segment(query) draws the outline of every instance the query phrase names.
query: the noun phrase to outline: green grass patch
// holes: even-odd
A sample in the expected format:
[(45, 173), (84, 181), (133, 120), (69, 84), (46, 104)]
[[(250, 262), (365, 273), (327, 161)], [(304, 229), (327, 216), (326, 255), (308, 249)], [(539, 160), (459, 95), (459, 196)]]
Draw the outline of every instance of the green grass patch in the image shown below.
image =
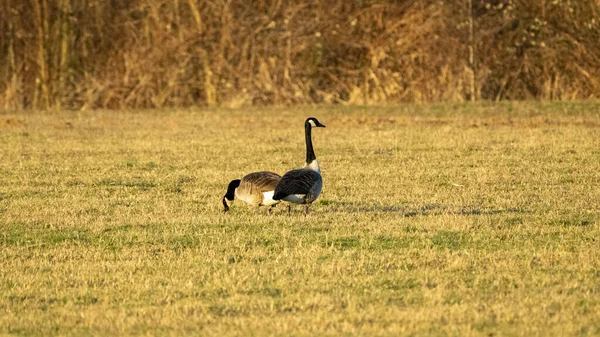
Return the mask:
[[(49, 336), (124, 335), (281, 336), (588, 336), (600, 335), (600, 267), (598, 214), (600, 158), (598, 107), (596, 102), (486, 102), (479, 104), (402, 105), (374, 107), (316, 106), (251, 109), (199, 109), (133, 112), (22, 113), (22, 126), (0, 130), (0, 335)], [(323, 174), (323, 192), (305, 217), (302, 206), (277, 206), (270, 215), (236, 201), (229, 213), (223, 215), (221, 199), (230, 180), (262, 169), (281, 173), (304, 164), (303, 120), (314, 115), (328, 127), (313, 131), (313, 141)], [(73, 125), (67, 130), (52, 125)]]

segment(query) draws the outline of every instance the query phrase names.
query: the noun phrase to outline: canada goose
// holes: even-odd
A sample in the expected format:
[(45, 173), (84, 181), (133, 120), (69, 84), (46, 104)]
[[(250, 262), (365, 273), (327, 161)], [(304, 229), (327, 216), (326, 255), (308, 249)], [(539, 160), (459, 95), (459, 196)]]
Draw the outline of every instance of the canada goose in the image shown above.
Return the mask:
[(316, 200), (320, 193), (322, 188), (322, 178), (320, 172), (320, 167), (313, 149), (311, 133), (312, 128), (317, 127), (326, 127), (315, 118), (310, 116), (305, 122), (306, 161), (305, 166), (300, 169), (291, 170), (285, 173), (277, 185), (274, 192), (273, 200), (284, 200), (293, 203), (302, 204), (306, 204), (305, 210), (305, 214), (308, 214), (308, 210), (312, 202)]
[(281, 178), (281, 176), (275, 173), (267, 171), (263, 171), (259, 172), (254, 172), (246, 175), (241, 179), (232, 180), (228, 186), (227, 191), (222, 200), (224, 208), (224, 212), (227, 212), (236, 197), (248, 204), (259, 207), (260, 206), (269, 206), (268, 212), (271, 213), (271, 209), (281, 201), (277, 200), (273, 200), (273, 196), (275, 187)]

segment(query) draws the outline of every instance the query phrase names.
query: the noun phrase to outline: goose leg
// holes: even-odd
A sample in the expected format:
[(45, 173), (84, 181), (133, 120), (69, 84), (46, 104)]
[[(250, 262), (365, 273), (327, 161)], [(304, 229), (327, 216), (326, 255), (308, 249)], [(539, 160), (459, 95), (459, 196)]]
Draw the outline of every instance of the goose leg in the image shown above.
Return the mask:
[(309, 212), (309, 208), (311, 204), (306, 204), (305, 209), (305, 216), (308, 215)]
[(287, 204), (288, 216), (292, 215), (291, 214), (291, 204), (289, 203)]

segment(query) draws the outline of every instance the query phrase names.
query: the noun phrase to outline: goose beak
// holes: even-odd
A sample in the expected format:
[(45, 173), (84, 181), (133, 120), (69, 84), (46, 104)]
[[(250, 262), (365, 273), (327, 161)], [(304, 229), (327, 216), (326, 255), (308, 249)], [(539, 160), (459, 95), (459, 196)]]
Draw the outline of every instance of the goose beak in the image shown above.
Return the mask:
[(327, 127), (323, 124), (319, 123), (315, 126), (319, 127), (323, 127), (323, 128)]

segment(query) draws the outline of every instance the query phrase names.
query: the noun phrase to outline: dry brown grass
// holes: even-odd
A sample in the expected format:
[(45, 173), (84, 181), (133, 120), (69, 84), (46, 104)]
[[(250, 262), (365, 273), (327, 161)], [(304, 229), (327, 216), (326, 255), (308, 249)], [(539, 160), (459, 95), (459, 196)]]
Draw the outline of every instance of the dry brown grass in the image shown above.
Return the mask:
[(513, 0), (476, 0), (469, 11), (468, 1), (408, 0), (323, 1), (171, 0), (134, 0), (125, 2), (87, 1), (8, 0), (0, 4), (0, 107), (8, 109), (34, 109), (153, 108), (221, 105), (227, 107), (262, 105), (324, 103), (377, 104), (405, 102), (461, 102), (473, 97), (489, 100), (526, 99), (571, 100), (600, 97), (600, 4), (595, 0), (565, 1)]
[[(193, 335), (220, 336), (279, 335), (591, 336), (600, 334), (600, 255), (598, 251), (599, 226), (600, 114), (597, 102), (581, 103), (518, 103), (470, 105), (411, 105), (366, 108), (354, 107), (306, 107), (239, 110), (168, 110), (137, 112), (0, 113), (0, 334), (27, 335)], [(302, 121), (311, 114), (328, 126), (313, 134), (324, 177), (324, 192), (307, 217), (298, 212), (288, 217), (280, 206), (271, 217), (235, 203), (229, 215), (221, 214), (220, 199), (229, 180), (254, 170), (269, 169), (280, 173), (303, 164)]]

